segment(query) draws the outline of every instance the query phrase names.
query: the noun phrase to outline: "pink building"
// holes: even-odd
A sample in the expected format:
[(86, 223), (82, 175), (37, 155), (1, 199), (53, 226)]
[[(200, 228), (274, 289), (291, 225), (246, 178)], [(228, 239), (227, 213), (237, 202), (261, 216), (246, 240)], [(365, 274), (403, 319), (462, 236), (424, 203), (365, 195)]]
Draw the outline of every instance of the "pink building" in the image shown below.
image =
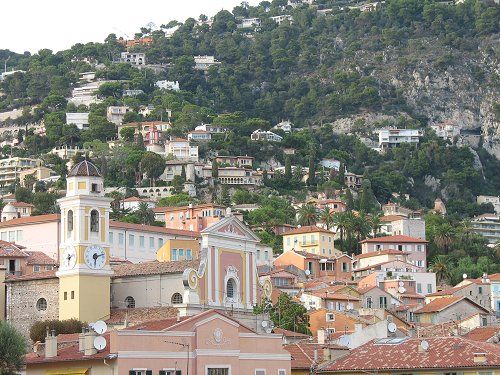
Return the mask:
[(418, 238), (401, 235), (396, 235), (394, 236), (389, 236), (372, 238), (361, 241), (362, 254), (392, 249), (403, 251), (408, 253), (408, 260), (416, 266), (426, 268), (426, 248), (428, 241)]
[(177, 207), (158, 207), (154, 209), (156, 220), (165, 221), (165, 228), (195, 231), (200, 231), (217, 222), (225, 217), (226, 207), (218, 204), (209, 203), (209, 204), (192, 205)]
[(282, 334), (259, 334), (243, 325), (229, 315), (213, 310), (209, 310), (188, 318), (170, 318), (146, 323), (116, 331), (112, 331), (104, 336), (108, 344), (101, 351), (84, 349), (85, 340), (83, 336), (81, 351), (77, 334), (71, 344), (66, 343), (63, 348), (51, 347), (51, 341), (58, 338), (50, 338), (44, 355), (37, 353), (28, 354), (26, 360), (26, 371), (27, 375), (49, 374), (84, 374), (90, 367), (92, 372), (104, 375), (132, 375), (151, 374), (174, 375), (182, 374), (225, 375), (263, 375), (267, 374), (286, 375), (291, 374), (291, 355), (282, 346)]

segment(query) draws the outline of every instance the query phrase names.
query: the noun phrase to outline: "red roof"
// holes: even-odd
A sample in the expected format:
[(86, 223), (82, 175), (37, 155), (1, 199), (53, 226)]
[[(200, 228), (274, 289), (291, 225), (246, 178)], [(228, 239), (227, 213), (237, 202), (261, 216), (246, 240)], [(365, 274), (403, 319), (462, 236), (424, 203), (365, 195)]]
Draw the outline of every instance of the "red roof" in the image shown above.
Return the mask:
[(57, 270), (50, 270), (52, 271), (40, 272), (36, 272), (29, 274), (21, 276), (7, 275), (5, 282), (10, 282), (25, 281), (32, 280), (51, 279), (55, 279), (58, 277), (55, 275), (56, 271)]
[(363, 243), (428, 243), (428, 241), (418, 238), (411, 237), (409, 236), (400, 235), (397, 235), (393, 236), (388, 236), (372, 238), (366, 239), (360, 242)]
[(112, 267), (114, 273), (111, 277), (115, 278), (131, 276), (176, 273), (182, 273), (186, 269), (191, 268), (198, 269), (199, 263), (199, 258), (194, 260), (186, 260), (163, 262), (154, 261), (141, 263), (126, 263), (118, 265)]
[[(156, 213), (159, 213), (175, 211), (185, 211), (190, 209), (190, 207), (188, 206), (171, 206), (165, 207), (161, 206), (163, 207), (157, 207), (152, 210)], [(191, 209), (195, 210), (207, 208), (221, 208), (225, 210), (226, 206), (221, 205), (213, 203), (209, 203), (205, 204), (201, 204), (193, 205)]]
[(286, 337), (301, 338), (306, 338), (310, 337), (309, 335), (301, 333), (288, 330), (280, 328), (273, 328), (272, 332), (276, 334), (281, 334)]
[(29, 203), (21, 202), (11, 202), (10, 204), (15, 207), (34, 207), (34, 205)]
[(438, 312), (443, 310), (460, 301), (464, 300), (469, 303), (476, 306), (478, 308), (488, 312), (488, 310), (471, 300), (466, 297), (456, 296), (452, 296), (448, 297), (443, 297), (435, 299), (422, 307), (422, 308), (414, 312), (417, 313), (429, 313)]
[(200, 236), (199, 232), (185, 230), (173, 229), (163, 227), (155, 226), (140, 224), (136, 224), (116, 221), (110, 220), (110, 228), (126, 229), (135, 230), (143, 232), (163, 233), (166, 234), (177, 235), (195, 238)]
[(60, 214), (46, 214), (48, 215), (43, 215), (23, 217), (5, 221), (0, 222), (0, 228), (15, 226), (23, 225), (36, 224), (48, 222), (58, 222), (60, 218)]
[(380, 219), (381, 222), (390, 222), (399, 220), (406, 219), (406, 218), (400, 215), (384, 215), (386, 216), (381, 216)]
[(26, 264), (31, 265), (56, 265), (59, 263), (44, 253), (40, 251), (23, 251), (29, 256), (26, 260)]
[(500, 327), (496, 326), (497, 327), (479, 327), (467, 333), (464, 337), (465, 337), (471, 340), (485, 342), (495, 336), (499, 337), (498, 336), (500, 333)]
[(324, 358), (324, 348), (327, 348), (339, 350), (349, 350), (348, 348), (341, 346), (333, 344), (321, 344), (310, 342), (307, 340), (284, 346), (284, 349), (288, 351), (291, 355), (291, 370), (297, 370), (301, 369), (306, 370), (310, 370), (311, 366), (314, 361), (315, 351), (317, 354), (318, 362), (323, 362)]
[[(425, 338), (429, 345), (427, 350), (418, 350), (422, 339), (414, 338), (386, 339), (374, 340), (351, 351), (350, 355), (344, 357), (336, 361), (320, 367), (320, 372), (372, 371), (385, 370), (407, 370), (411, 372), (416, 369), (445, 369), (449, 368), (458, 369), (462, 368), (495, 367), (500, 366), (500, 351), (498, 345), (477, 342), (459, 337), (434, 337), (436, 338)], [(486, 359), (485, 363), (474, 361), (476, 353), (485, 353)]]

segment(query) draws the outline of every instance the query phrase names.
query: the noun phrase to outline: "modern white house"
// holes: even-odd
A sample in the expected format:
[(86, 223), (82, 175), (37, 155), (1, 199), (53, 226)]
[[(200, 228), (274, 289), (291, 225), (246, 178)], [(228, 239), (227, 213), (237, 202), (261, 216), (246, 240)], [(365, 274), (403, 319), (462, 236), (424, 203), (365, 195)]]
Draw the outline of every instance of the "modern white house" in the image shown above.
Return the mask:
[(136, 53), (122, 52), (121, 55), (119, 62), (125, 62), (129, 63), (133, 65), (145, 65), (146, 63), (146, 57), (145, 53)]
[(447, 140), (451, 140), (456, 136), (460, 134), (460, 130), (459, 126), (454, 124), (448, 123), (442, 123), (438, 124), (434, 124), (429, 126), (435, 131), (437, 136), (443, 139)]
[(198, 160), (198, 146), (191, 146), (188, 140), (183, 139), (179, 138), (172, 138), (165, 144), (165, 155), (173, 155), (175, 159), (180, 160), (194, 161), (197, 162)]
[(259, 18), (244, 18), (246, 19), (241, 19), (239, 24), (237, 24), (237, 28), (252, 28), (259, 27), (261, 24), (261, 22)]
[(85, 113), (66, 113), (66, 124), (72, 124), (76, 125), (79, 130), (87, 130), (89, 126), (89, 113), (87, 112)]
[(260, 129), (258, 129), (251, 134), (251, 140), (256, 141), (262, 141), (281, 142), (284, 138), (270, 131), (264, 131)]
[(293, 17), (290, 15), (278, 15), (280, 16), (275, 16), (271, 17), (269, 17), (279, 25), (286, 20), (290, 21), (291, 22), (293, 21)]
[(286, 121), (283, 121), (274, 126), (272, 129), (281, 130), (285, 132), (286, 133), (291, 133), (293, 129), (293, 123), (292, 123), (288, 120), (284, 120)]
[(401, 143), (418, 144), (420, 139), (423, 135), (423, 131), (418, 129), (383, 129), (379, 131), (379, 150), (383, 151), (389, 148), (398, 147)]
[(181, 90), (180, 89), (179, 82), (177, 81), (160, 80), (160, 81), (155, 82), (155, 86), (161, 89), (177, 91)]
[(201, 70), (205, 71), (209, 69), (211, 66), (221, 64), (221, 62), (216, 60), (214, 56), (208, 56), (204, 55), (206, 56), (194, 56), (194, 60), (195, 64), (194, 69), (197, 70)]
[(125, 114), (131, 110), (128, 106), (108, 106), (107, 109), (106, 116), (107, 114), (107, 120), (115, 124), (116, 125), (120, 125), (123, 121)]
[(212, 133), (208, 132), (209, 131), (198, 130), (195, 130), (188, 132), (187, 135), (188, 140), (192, 141), (196, 141), (200, 142), (205, 141), (210, 141), (212, 137)]

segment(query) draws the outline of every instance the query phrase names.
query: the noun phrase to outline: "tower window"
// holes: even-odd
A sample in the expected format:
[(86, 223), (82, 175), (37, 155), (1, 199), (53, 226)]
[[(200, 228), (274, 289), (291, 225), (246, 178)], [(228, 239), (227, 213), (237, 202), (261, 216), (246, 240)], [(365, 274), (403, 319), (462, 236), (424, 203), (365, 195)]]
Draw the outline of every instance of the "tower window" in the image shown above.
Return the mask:
[(229, 298), (235, 298), (235, 291), (236, 287), (235, 282), (233, 278), (229, 278), (226, 285), (226, 297)]
[(37, 300), (36, 307), (38, 311), (46, 311), (47, 309), (47, 302), (45, 298), (41, 298)]
[(135, 303), (135, 299), (131, 296), (127, 296), (125, 300), (125, 304), (126, 308), (135, 308), (136, 304)]
[(68, 232), (73, 231), (73, 211), (71, 210), (69, 210), (67, 216), (67, 228)]
[(182, 304), (183, 302), (183, 298), (181, 294), (179, 293), (174, 293), (171, 299), (171, 303), (174, 304)]
[(92, 210), (90, 216), (90, 231), (93, 232), (99, 232), (99, 214), (97, 210)]
[(99, 193), (100, 192), (98, 186), (98, 184), (96, 183), (92, 183), (91, 186), (91, 192), (95, 193)]

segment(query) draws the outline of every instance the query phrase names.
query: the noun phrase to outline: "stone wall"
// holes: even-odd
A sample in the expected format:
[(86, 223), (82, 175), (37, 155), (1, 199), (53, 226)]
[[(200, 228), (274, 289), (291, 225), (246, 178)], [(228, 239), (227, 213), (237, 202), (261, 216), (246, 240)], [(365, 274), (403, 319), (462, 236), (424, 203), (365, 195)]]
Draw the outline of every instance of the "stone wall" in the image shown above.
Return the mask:
[[(37, 321), (53, 319), (58, 319), (58, 301), (59, 279), (55, 277), (53, 278), (12, 282), (7, 282), (7, 320), (20, 330), (23, 335), (29, 338), (29, 331), (33, 323)], [(47, 302), (47, 306), (46, 310), (39, 310), (36, 303), (43, 297)]]

